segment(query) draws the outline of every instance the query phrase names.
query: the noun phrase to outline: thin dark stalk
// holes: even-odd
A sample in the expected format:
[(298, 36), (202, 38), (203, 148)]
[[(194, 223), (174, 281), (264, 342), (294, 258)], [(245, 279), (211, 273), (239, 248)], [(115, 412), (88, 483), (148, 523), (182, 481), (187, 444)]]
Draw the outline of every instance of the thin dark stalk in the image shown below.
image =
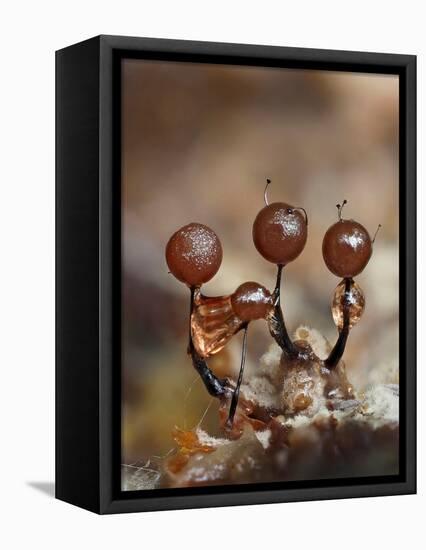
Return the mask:
[(277, 274), (276, 283), (274, 291), (274, 297), (276, 294), (276, 302), (279, 306), (280, 302), (280, 295), (281, 283), (282, 277), (283, 265), (279, 264), (277, 267)]
[(281, 284), (283, 265), (278, 265), (276, 284), (273, 294), (273, 310), (268, 319), (269, 330), (272, 336), (280, 347), (287, 355), (291, 356), (295, 355), (297, 351), (292, 342), (287, 331), (280, 302)]
[(335, 368), (341, 359), (344, 353), (350, 329), (350, 310), (349, 295), (351, 288), (352, 278), (345, 278), (345, 289), (343, 309), (343, 326), (339, 333), (339, 336), (333, 348), (328, 357), (324, 362), (327, 368), (331, 370), (331, 369)]
[(191, 353), (191, 351), (194, 347), (193, 341), (192, 338), (192, 330), (191, 325), (192, 319), (192, 315), (194, 308), (194, 299), (196, 287), (192, 286), (191, 288), (190, 286), (190, 307), (189, 312), (188, 333), (188, 353)]
[(228, 417), (226, 424), (227, 428), (231, 430), (235, 414), (238, 403), (240, 388), (242, 382), (247, 350), (247, 338), (248, 322), (244, 327), (244, 331), (242, 349), (242, 354), (239, 375), (236, 387), (233, 394)]

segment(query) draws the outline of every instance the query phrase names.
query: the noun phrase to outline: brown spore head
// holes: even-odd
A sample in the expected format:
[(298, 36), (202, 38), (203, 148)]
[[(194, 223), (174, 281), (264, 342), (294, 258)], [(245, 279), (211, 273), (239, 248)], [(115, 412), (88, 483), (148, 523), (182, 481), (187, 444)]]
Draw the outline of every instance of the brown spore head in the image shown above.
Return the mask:
[(297, 258), (304, 248), (307, 238), (307, 218), (303, 210), (282, 202), (276, 202), (267, 205), (258, 213), (254, 221), (252, 234), (254, 243), (257, 250), (266, 260), (279, 265), (285, 265)]
[(247, 322), (259, 319), (265, 319), (273, 306), (270, 292), (263, 286), (255, 282), (245, 282), (238, 287), (231, 297), (231, 301), (232, 307), (235, 313), (242, 321)]
[(372, 242), (368, 231), (359, 223), (353, 220), (346, 220), (340, 219), (327, 230), (323, 240), (322, 251), (324, 260), (329, 270), (338, 277), (347, 278), (351, 278), (361, 273), (368, 263), (372, 253)]
[(215, 232), (207, 226), (197, 223), (191, 223), (184, 226), (175, 232), (169, 240), (166, 246), (166, 259), (170, 272), (180, 281), (191, 287), (199, 286), (213, 278), (219, 269), (222, 261), (222, 247), (219, 239)]

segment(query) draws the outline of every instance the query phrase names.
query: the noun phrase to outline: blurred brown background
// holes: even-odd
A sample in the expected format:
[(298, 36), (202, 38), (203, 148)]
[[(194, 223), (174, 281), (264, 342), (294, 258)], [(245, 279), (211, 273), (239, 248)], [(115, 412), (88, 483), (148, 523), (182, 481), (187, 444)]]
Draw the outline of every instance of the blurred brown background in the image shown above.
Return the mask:
[[(174, 426), (190, 428), (198, 424), (214, 433), (217, 426), (216, 407), (197, 376), (186, 353), (189, 300), (188, 289), (168, 274), (163, 252), (168, 239), (177, 228), (194, 220), (214, 228), (222, 241), (224, 257), (220, 273), (202, 289), (206, 295), (230, 294), (242, 281), (255, 280), (273, 289), (276, 267), (266, 262), (255, 250), (251, 236), (252, 223), (262, 204), (266, 176), (272, 179), (268, 199), (305, 207), (309, 216), (309, 239), (303, 254), (285, 269), (282, 302), (287, 325), (291, 333), (301, 322), (319, 330), (333, 343), (337, 334), (330, 312), (330, 300), (339, 280), (326, 269), (320, 249), (325, 230), (337, 220), (336, 203), (349, 200), (342, 216), (360, 221), (373, 234), (379, 222), (382, 226), (369, 265), (356, 280), (366, 293), (367, 305), (363, 318), (351, 333), (345, 356), (349, 377), (359, 390), (374, 382), (398, 382), (398, 77), (380, 75), (130, 60), (123, 61), (123, 155), (122, 178), (123, 208), (123, 463), (128, 464), (166, 453), (173, 447), (171, 431)], [(247, 373), (256, 368), (256, 362), (271, 342), (265, 324), (259, 321), (250, 328)], [(228, 347), (210, 362), (220, 375), (237, 373), (242, 335), (237, 335)]]

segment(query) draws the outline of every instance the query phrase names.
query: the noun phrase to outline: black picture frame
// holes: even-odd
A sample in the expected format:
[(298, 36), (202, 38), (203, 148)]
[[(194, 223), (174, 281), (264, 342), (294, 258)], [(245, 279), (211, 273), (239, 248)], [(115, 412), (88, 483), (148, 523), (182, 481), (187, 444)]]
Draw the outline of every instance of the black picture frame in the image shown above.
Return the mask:
[[(101, 514), (155, 510), (405, 494), (416, 492), (416, 56), (408, 55), (340, 51), (108, 36), (99, 36), (56, 52), (56, 498)], [(120, 60), (128, 57), (182, 61), (392, 74), (399, 75), (400, 105), (400, 267), (400, 472), (398, 476), (259, 484), (240, 486), (150, 490), (124, 493), (120, 491), (120, 275), (121, 267), (120, 244)]]

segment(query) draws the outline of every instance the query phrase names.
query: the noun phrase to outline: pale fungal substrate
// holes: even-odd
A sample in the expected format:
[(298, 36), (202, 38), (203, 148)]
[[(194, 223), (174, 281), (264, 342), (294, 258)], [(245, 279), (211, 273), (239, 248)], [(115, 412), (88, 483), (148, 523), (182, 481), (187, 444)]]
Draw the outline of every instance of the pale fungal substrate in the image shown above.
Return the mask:
[(122, 465), (121, 472), (122, 470), (122, 491), (131, 491), (152, 489), (157, 487), (161, 476), (161, 471), (154, 467), (150, 467), (150, 462), (148, 461), (144, 464), (140, 464), (136, 463), (131, 465)]
[[(247, 422), (243, 425), (241, 437), (234, 439), (213, 437), (199, 428), (194, 432), (195, 447), (188, 450), (178, 446), (173, 455), (159, 462), (157, 472), (149, 468), (125, 471), (125, 485), (130, 488), (180, 487), (216, 484), (247, 483), (396, 474), (398, 469), (399, 403), (399, 385), (395, 383), (395, 376), (355, 391), (348, 385), (342, 361), (331, 386), (320, 360), (287, 365), (278, 346), (273, 344), (261, 359), (258, 371), (241, 388), (241, 397), (248, 402), (256, 403), (260, 410), (278, 411), (261, 427)], [(308, 343), (317, 358), (324, 359), (329, 353), (330, 345), (318, 331), (304, 326), (298, 328), (295, 334), (295, 341)], [(303, 403), (303, 410), (298, 410), (296, 397), (301, 390), (308, 400)]]

